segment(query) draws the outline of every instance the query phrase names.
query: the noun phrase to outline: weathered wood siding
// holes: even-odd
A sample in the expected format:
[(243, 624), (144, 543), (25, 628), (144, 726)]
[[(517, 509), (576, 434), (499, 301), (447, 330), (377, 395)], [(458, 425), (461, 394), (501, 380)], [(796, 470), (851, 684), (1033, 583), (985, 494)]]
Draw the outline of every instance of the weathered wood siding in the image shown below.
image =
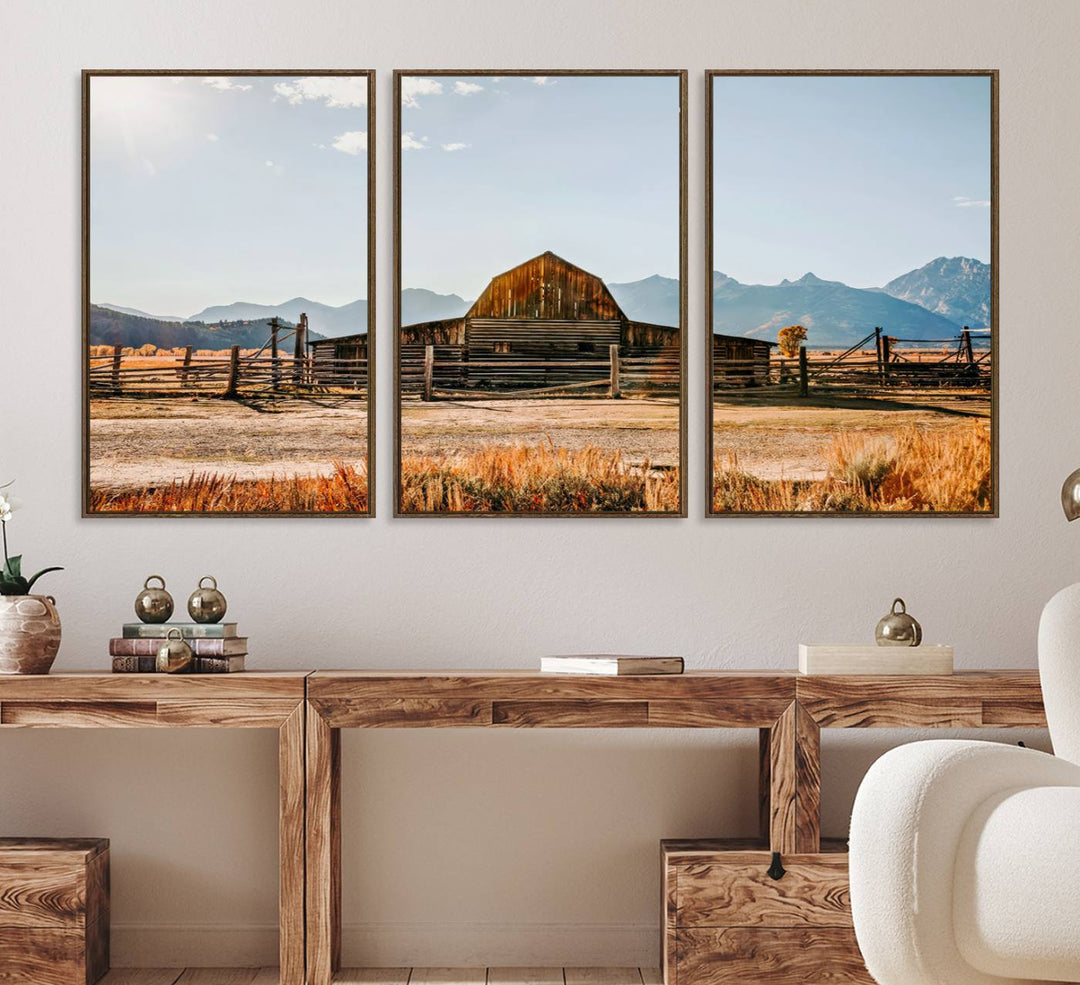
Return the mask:
[(605, 363), (608, 361), (608, 345), (621, 343), (623, 323), (617, 320), (500, 319), (470, 317), (466, 321), (466, 342), (469, 358), (490, 361), (504, 360), (511, 361), (530, 357), (547, 359), (563, 356), (585, 359), (594, 356)]
[(713, 383), (716, 388), (763, 386), (769, 382), (771, 344), (763, 340), (727, 335), (713, 334)]
[(400, 331), (400, 340), (402, 345), (462, 345), (465, 340), (465, 322), (462, 317), (424, 322), (403, 326)]
[(601, 279), (549, 252), (545, 253), (495, 277), (469, 310), (466, 317), (504, 319), (544, 319), (557, 320), (622, 321), (626, 318)]
[(624, 326), (623, 343), (628, 346), (645, 348), (675, 346), (679, 345), (679, 335), (680, 331), (678, 327), (631, 321), (627, 321)]

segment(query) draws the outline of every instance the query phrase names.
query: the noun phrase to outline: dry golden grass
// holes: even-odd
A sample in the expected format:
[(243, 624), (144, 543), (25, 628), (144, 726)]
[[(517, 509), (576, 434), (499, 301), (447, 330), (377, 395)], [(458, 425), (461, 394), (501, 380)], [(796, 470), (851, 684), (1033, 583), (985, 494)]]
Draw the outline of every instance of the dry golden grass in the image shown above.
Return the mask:
[(718, 512), (941, 512), (974, 513), (989, 511), (991, 503), (991, 445), (989, 429), (984, 423), (976, 423), (936, 433), (910, 426), (897, 431), (894, 442), (868, 439), (855, 433), (841, 433), (826, 451), (827, 475), (823, 480), (763, 480), (740, 470), (736, 461), (714, 460), (713, 509)]
[(222, 474), (193, 474), (187, 479), (160, 486), (111, 493), (105, 490), (91, 490), (89, 509), (93, 512), (211, 513), (365, 513), (368, 507), (368, 484), (366, 463), (358, 469), (335, 461), (333, 475), (251, 480), (238, 480)]
[(677, 470), (656, 471), (646, 463), (641, 467), (628, 467), (619, 455), (589, 446), (575, 451), (551, 446), (513, 446), (489, 445), (471, 453), (451, 458), (404, 456), (401, 467), (401, 511), (406, 512), (493, 512), (534, 513), (677, 512), (679, 508), (679, 479)]

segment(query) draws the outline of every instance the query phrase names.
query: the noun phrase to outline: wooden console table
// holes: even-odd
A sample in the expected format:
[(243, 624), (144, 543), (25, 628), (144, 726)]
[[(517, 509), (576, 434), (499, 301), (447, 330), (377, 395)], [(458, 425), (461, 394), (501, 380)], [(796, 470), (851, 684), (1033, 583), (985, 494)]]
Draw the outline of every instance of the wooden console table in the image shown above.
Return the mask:
[[(1046, 725), (1036, 671), (963, 673), (950, 677), (803, 677), (793, 672), (704, 672), (652, 677), (576, 677), (517, 672), (403, 672), (317, 671), (307, 679), (307, 968), (309, 985), (330, 985), (341, 958), (341, 877), (340, 728), (524, 727), (583, 728), (759, 728), (761, 848), (800, 856), (820, 853), (820, 733), (822, 728), (881, 727), (1040, 727)], [(724, 980), (706, 967), (695, 984)], [(672, 980), (665, 950), (665, 978)]]
[[(739, 851), (709, 860), (714, 870), (752, 881), (761, 877), (745, 868), (778, 851), (798, 872), (830, 873), (829, 906), (816, 908), (835, 921), (846, 893), (846, 855), (833, 844), (822, 852), (820, 738), (822, 728), (883, 727), (1044, 727), (1039, 679), (1035, 671), (963, 673), (952, 677), (802, 677), (793, 672), (704, 672), (652, 677), (578, 677), (519, 672), (297, 672), (201, 676), (57, 674), (41, 677), (0, 677), (0, 729), (31, 727), (253, 727), (278, 729), (280, 774), (280, 985), (330, 985), (341, 958), (341, 876), (340, 729), (345, 728), (519, 727), (574, 728), (758, 728), (760, 755), (760, 830), (754, 839), (726, 849), (723, 843), (668, 843), (672, 865), (704, 864), (694, 854)], [(740, 952), (728, 966), (711, 950), (689, 955), (680, 985), (712, 985), (745, 980), (756, 954)], [(862, 967), (849, 935), (817, 936), (816, 959), (835, 969)], [(688, 915), (699, 926), (685, 940), (750, 940), (744, 928), (702, 926), (723, 911), (709, 905)], [(114, 972), (116, 985), (161, 985), (170, 972)], [(669, 942), (664, 953), (666, 983), (675, 985), (674, 963), (680, 958)], [(237, 971), (228, 981), (260, 983), (279, 976)], [(771, 926), (758, 915), (742, 915), (760, 930)], [(797, 968), (783, 982), (806, 982)], [(773, 900), (773, 912), (785, 905), (780, 895)], [(835, 982), (859, 981), (837, 972)], [(802, 948), (791, 949), (797, 964)]]
[[(77, 728), (173, 727), (272, 728), (279, 732), (279, 857), (280, 985), (304, 985), (304, 701), (306, 672), (248, 673), (229, 675), (186, 676), (73, 673), (38, 676), (0, 676), (0, 729), (54, 727)], [(123, 973), (125, 981), (142, 982), (138, 972)], [(159, 981), (152, 972), (146, 972), (145, 982)]]

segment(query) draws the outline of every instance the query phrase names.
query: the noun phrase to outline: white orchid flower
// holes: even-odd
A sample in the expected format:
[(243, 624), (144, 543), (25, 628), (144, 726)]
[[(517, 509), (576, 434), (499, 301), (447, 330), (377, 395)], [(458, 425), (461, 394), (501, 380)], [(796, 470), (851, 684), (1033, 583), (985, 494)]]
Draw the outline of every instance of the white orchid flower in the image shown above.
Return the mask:
[(12, 496), (0, 494), (0, 522), (8, 522), (11, 518), (12, 513), (22, 507), (22, 501)]

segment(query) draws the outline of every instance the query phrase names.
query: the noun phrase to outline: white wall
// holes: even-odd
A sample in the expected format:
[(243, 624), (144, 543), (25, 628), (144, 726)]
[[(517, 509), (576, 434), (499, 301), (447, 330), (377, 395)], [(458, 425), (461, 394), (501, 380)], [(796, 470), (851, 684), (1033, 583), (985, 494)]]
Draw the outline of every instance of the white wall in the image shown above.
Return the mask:
[[(1080, 461), (1075, 415), (1080, 196), (1077, 186), (1080, 6), (1068, 0), (818, 0), (781, 0), (349, 2), (345, 0), (9, 0), (0, 9), (0, 476), (15, 475), (28, 506), (10, 532), (31, 562), (66, 564), (47, 586), (59, 598), (66, 634), (57, 669), (105, 667), (105, 645), (151, 569), (179, 588), (212, 570), (253, 642), (255, 667), (533, 667), (542, 652), (599, 649), (684, 653), (692, 667), (792, 667), (799, 639), (863, 639), (896, 593), (903, 594), (932, 639), (955, 642), (961, 667), (1031, 666), (1040, 604), (1080, 572), (1080, 531), (1066, 529), (1056, 502), (1059, 480)], [(461, 521), (391, 520), (391, 74), (393, 67), (686, 67), (690, 74), (689, 520)], [(378, 68), (379, 513), (377, 520), (80, 520), (79, 70), (84, 67)], [(1001, 511), (1000, 520), (704, 520), (703, 70), (722, 67), (995, 68), (1001, 69)], [(658, 838), (749, 833), (753, 824), (754, 739), (750, 734), (467, 732), (347, 734), (345, 864), (346, 959), (359, 962), (629, 962), (655, 960)], [(275, 744), (269, 735), (230, 732), (89, 734), (6, 733), (0, 743), (0, 829), (6, 834), (95, 834), (113, 838), (116, 961), (206, 962), (274, 959)], [(826, 830), (842, 834), (859, 773), (880, 750), (910, 733), (828, 735), (825, 753)]]

